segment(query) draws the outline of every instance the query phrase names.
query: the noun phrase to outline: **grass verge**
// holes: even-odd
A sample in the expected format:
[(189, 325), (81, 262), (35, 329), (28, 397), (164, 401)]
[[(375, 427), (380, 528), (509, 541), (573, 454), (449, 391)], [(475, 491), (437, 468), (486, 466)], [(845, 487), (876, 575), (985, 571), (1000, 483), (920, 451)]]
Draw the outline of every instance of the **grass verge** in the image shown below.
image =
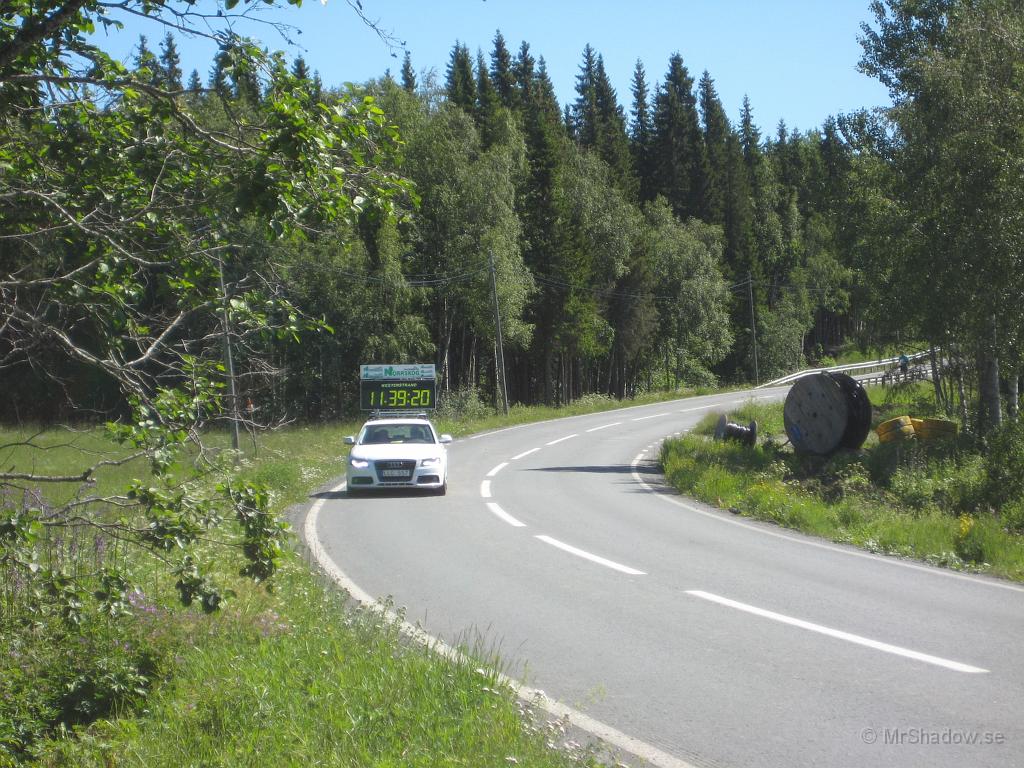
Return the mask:
[[(729, 414), (731, 420), (742, 423), (756, 418), (760, 434), (769, 437), (754, 447), (710, 439), (719, 414), (708, 415), (690, 434), (663, 444), (661, 459), (667, 481), (682, 493), (736, 513), (842, 543), (852, 544), (876, 553), (916, 558), (940, 566), (986, 573), (1024, 581), (1024, 538), (1014, 530), (1009, 511), (1016, 508), (994, 509), (986, 503), (986, 459), (982, 450), (968, 439), (916, 443), (880, 444), (873, 432), (860, 452), (842, 452), (830, 458), (799, 456), (783, 445), (782, 405), (751, 402)], [(872, 389), (871, 396), (875, 403), (875, 423), (909, 411), (916, 416), (933, 416), (925, 389), (914, 386), (895, 393)]]

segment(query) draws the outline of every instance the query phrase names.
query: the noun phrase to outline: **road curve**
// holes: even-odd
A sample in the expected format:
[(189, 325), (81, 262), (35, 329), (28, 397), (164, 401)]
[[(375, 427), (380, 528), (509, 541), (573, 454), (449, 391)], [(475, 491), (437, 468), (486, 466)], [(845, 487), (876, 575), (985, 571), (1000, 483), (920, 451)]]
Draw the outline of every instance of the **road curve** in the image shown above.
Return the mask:
[(527, 425), (462, 439), (450, 446), (450, 481), (446, 498), (392, 494), (348, 499), (343, 492), (320, 495), (306, 535), (366, 595), (389, 597), (429, 634), (454, 643), (479, 643), (501, 655), (514, 674), (555, 699), (650, 747), (653, 762), (706, 766), (1024, 766), (1024, 664), (1019, 657), (1019, 640), (1024, 634), (1024, 589), (1014, 584), (877, 556), (733, 516), (680, 497), (663, 485), (656, 461), (660, 440), (688, 429), (708, 412), (724, 412), (749, 398), (782, 399), (785, 388), (699, 397)]

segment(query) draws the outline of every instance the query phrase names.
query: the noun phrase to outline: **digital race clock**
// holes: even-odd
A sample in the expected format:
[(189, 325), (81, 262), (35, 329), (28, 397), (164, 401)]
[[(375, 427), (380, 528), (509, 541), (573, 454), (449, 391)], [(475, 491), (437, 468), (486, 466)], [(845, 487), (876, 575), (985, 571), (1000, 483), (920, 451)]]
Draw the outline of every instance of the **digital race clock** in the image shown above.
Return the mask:
[(413, 365), (362, 365), (360, 379), (360, 406), (361, 410), (380, 411), (421, 410), (436, 408), (436, 378), (433, 364), (415, 364)]

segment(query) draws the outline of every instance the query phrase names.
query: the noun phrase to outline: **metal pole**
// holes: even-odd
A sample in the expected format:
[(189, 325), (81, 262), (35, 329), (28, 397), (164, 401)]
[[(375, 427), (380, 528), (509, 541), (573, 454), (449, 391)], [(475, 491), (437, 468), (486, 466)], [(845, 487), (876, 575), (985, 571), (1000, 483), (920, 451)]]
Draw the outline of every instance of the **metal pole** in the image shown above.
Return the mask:
[(230, 331), (228, 305), (228, 299), (223, 269), (223, 262), (219, 262), (219, 276), (223, 299), (222, 312), (224, 351), (229, 383), (229, 390), (232, 431), (232, 447), (235, 452), (239, 451), (239, 426), (238, 405), (233, 358), (230, 340)]
[(753, 297), (752, 288), (752, 274), (748, 270), (748, 294), (750, 306), (752, 329), (754, 363), (755, 381), (755, 386), (759, 384), (758, 357), (756, 331), (756, 326)]
[(504, 413), (507, 417), (509, 413), (503, 349), (503, 342), (496, 279), (493, 251), (489, 252), (489, 263), (492, 286), (492, 293), (495, 319), (496, 341), (498, 360), (498, 381), (501, 392)]

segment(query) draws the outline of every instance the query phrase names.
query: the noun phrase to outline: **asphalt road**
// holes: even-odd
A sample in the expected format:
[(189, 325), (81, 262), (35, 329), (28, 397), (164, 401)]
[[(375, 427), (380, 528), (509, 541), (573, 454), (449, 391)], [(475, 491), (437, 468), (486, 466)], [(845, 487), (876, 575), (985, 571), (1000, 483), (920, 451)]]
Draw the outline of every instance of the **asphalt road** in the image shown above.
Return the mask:
[(320, 546), (354, 584), (373, 597), (389, 597), (434, 637), (481, 646), (500, 653), (511, 673), (548, 695), (686, 764), (702, 766), (1024, 766), (1024, 659), (1024, 590), (1015, 584), (961, 574), (832, 544), (731, 515), (680, 497), (663, 486), (656, 462), (660, 440), (691, 427), (709, 411), (723, 412), (749, 397), (782, 399), (785, 389), (702, 397), (522, 426), (459, 440), (450, 447), (449, 493), (446, 497), (391, 494), (350, 499), (342, 492), (326, 494), (311, 522)]

